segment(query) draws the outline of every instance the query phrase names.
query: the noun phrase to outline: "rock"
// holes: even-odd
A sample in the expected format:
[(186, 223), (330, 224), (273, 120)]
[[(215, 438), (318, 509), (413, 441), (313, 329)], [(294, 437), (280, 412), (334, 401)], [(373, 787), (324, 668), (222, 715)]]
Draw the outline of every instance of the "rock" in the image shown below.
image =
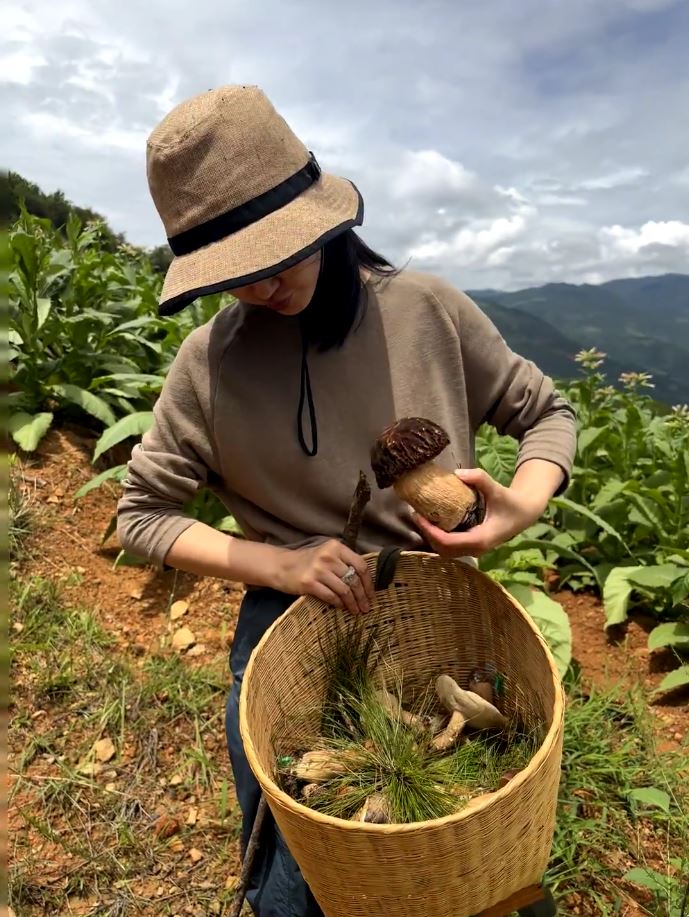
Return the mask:
[(114, 757), (116, 753), (116, 749), (111, 739), (109, 738), (105, 738), (94, 743), (93, 749), (97, 762), (106, 763)]
[(154, 822), (153, 827), (154, 832), (157, 838), (162, 839), (168, 838), (179, 832), (181, 828), (180, 822), (175, 818), (167, 814), (163, 814)]
[(173, 786), (180, 786), (183, 782), (183, 778), (180, 774), (175, 774), (168, 780), (168, 785)]
[(97, 776), (102, 770), (102, 763), (87, 761), (80, 765), (77, 769), (79, 773), (88, 776)]
[(195, 807), (191, 807), (189, 810), (186, 821), (186, 825), (194, 826), (198, 819), (198, 809)]
[(173, 634), (172, 641), (172, 645), (176, 650), (183, 651), (194, 645), (196, 641), (195, 635), (193, 633), (188, 627), (181, 627)]
[(24, 624), (18, 621), (15, 621), (12, 626), (14, 631), (18, 633), (20, 633), (24, 628)]
[(143, 596), (143, 591), (140, 589), (134, 589), (129, 592), (130, 597), (136, 600), (141, 600)]
[(170, 617), (172, 621), (177, 620), (187, 613), (189, 606), (187, 602), (179, 599), (178, 601), (174, 602), (170, 609)]
[(203, 644), (197, 644), (188, 650), (187, 655), (194, 657), (199, 656), (207, 652), (207, 647)]
[(191, 848), (189, 851), (189, 856), (193, 863), (198, 863), (203, 857), (202, 852), (196, 848)]

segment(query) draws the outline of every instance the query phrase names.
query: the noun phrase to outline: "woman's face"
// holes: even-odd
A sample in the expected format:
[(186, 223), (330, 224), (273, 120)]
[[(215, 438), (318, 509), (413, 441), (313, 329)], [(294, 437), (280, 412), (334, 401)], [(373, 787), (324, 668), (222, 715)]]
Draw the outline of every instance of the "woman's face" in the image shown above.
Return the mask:
[(312, 299), (318, 279), (322, 253), (319, 251), (288, 269), (267, 279), (231, 290), (231, 293), (239, 300), (248, 304), (266, 308), (279, 314), (292, 316), (296, 315), (306, 308)]

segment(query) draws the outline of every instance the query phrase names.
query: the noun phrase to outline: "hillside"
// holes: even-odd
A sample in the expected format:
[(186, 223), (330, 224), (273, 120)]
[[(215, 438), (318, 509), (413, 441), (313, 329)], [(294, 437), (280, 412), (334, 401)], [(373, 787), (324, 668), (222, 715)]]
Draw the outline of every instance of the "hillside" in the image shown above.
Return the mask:
[[(579, 343), (559, 331), (550, 324), (521, 309), (512, 308), (484, 299), (473, 293), (472, 297), (499, 329), (502, 335), (514, 350), (535, 363), (547, 374), (558, 379), (570, 379), (579, 375), (579, 369), (574, 357), (581, 348)], [(605, 365), (605, 370), (611, 381), (617, 378), (621, 372), (626, 370), (627, 366), (614, 360), (608, 359)]]
[[(76, 205), (66, 198), (62, 191), (57, 190), (49, 194), (44, 192), (40, 187), (16, 172), (4, 170), (0, 172), (0, 231), (10, 226), (18, 219), (22, 204), (31, 215), (50, 220), (55, 228), (63, 232), (70, 215), (75, 214), (83, 224), (90, 221), (99, 222), (102, 226), (102, 234), (108, 250), (114, 252), (126, 239), (122, 233), (115, 233), (102, 215), (90, 209)], [(154, 268), (162, 273), (166, 270), (171, 260), (171, 253), (168, 245), (162, 245), (147, 251)]]
[[(478, 291), (472, 293), (484, 306), (513, 348), (528, 356), (542, 348), (541, 365), (547, 361), (559, 366), (563, 345), (569, 340), (572, 354), (581, 348), (597, 347), (609, 355), (608, 369), (612, 382), (620, 369), (652, 373), (655, 384), (655, 397), (667, 403), (689, 402), (689, 275), (670, 274), (657, 277), (618, 280), (599, 285), (550, 284), (509, 293)], [(525, 314), (536, 320), (535, 325), (524, 318)]]

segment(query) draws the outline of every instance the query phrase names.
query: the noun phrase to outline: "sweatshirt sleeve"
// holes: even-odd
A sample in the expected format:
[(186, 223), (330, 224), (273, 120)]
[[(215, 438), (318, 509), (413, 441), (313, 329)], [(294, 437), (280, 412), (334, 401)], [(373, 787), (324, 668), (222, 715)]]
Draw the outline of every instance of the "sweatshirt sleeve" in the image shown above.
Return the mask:
[(175, 539), (195, 521), (183, 512), (183, 506), (217, 471), (212, 435), (211, 396), (207, 367), (208, 357), (197, 332), (192, 332), (182, 345), (169, 370), (153, 412), (153, 424), (132, 451), (124, 484), (124, 490), (117, 507), (117, 532), (122, 548), (160, 567)]
[(516, 468), (528, 460), (539, 459), (553, 462), (561, 468), (565, 476), (556, 494), (564, 492), (568, 486), (576, 451), (576, 418), (573, 406), (555, 387), (552, 379), (544, 374), (535, 364), (511, 350), (493, 323), (471, 298), (441, 281), (435, 294), (451, 315), (458, 331), (465, 375), (469, 412), (472, 429), (476, 430), (484, 423), (490, 424), (502, 435), (513, 437), (519, 444)]

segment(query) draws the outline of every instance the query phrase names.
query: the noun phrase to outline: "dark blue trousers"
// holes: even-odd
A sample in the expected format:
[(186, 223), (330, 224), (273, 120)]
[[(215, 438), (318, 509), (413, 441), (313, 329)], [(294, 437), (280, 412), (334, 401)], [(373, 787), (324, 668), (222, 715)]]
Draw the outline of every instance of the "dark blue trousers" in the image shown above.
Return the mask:
[[(242, 813), (242, 850), (246, 849), (261, 795), (260, 787), (247, 762), (239, 730), (239, 697), (244, 673), (252, 651), (265, 631), (296, 598), (270, 589), (255, 589), (247, 592), (242, 603), (230, 656), (230, 665), (233, 681), (226, 708), (226, 730), (228, 747), (236, 788), (236, 794)], [(254, 861), (246, 898), (257, 917), (323, 917), (322, 912), (305, 882), (280, 833), (269, 809), (265, 817), (259, 846)]]

